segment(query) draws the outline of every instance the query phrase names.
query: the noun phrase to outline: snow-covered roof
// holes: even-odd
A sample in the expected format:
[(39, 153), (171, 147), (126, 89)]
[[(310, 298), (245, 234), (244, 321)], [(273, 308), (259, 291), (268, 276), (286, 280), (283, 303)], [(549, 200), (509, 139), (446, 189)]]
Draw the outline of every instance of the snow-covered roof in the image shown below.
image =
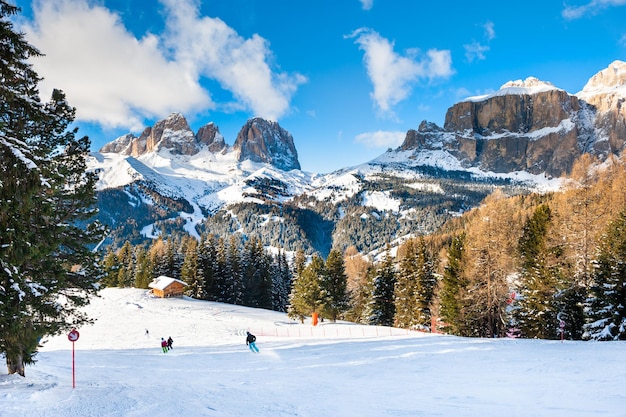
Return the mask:
[(160, 276), (156, 278), (149, 284), (149, 287), (154, 289), (163, 290), (173, 283), (178, 282), (186, 286), (187, 284), (183, 281), (173, 278), (165, 276)]

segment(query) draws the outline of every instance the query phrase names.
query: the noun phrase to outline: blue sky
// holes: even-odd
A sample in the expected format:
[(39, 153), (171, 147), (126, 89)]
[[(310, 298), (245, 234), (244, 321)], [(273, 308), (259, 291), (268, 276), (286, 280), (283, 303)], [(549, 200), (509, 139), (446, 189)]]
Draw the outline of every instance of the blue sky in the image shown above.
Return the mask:
[(137, 134), (174, 111), (184, 114), (194, 131), (211, 120), (217, 124), (227, 143), (232, 145), (240, 128), (250, 117), (259, 116), (274, 120), (293, 135), (303, 170), (323, 173), (369, 161), (387, 150), (400, 145), (408, 129), (416, 129), (423, 119), (443, 125), (447, 108), (464, 98), (494, 91), (508, 81), (535, 76), (573, 94), (580, 92), (589, 78), (615, 60), (626, 60), (626, 0), (586, 0), (505, 2), (501, 1), (327, 0), (308, 1), (280, 0), (16, 0), (23, 13), (15, 19), (19, 28), (45, 56), (32, 62), (44, 80), (39, 88), (44, 99), (54, 87), (65, 91), (71, 104), (76, 107), (79, 133), (90, 136), (94, 150), (127, 132)]

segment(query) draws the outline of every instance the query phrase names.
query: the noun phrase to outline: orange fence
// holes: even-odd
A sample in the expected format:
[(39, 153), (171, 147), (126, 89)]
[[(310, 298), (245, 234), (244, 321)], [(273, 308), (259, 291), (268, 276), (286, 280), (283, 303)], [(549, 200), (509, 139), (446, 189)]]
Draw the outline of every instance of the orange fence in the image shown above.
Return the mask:
[(370, 326), (352, 325), (330, 324), (328, 325), (306, 326), (299, 325), (289, 326), (279, 326), (257, 327), (250, 329), (252, 333), (258, 336), (279, 337), (315, 337), (322, 338), (326, 337), (341, 338), (376, 337), (397, 336), (401, 336), (413, 334), (423, 334), (423, 332), (384, 326)]

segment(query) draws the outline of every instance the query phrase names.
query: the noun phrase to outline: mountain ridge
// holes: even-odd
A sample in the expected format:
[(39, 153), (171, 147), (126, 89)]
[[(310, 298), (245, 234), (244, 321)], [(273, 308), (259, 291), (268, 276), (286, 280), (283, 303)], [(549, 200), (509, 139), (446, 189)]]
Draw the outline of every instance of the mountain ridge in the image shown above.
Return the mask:
[[(264, 243), (276, 245), (278, 229), (277, 222), (287, 225), (283, 207), (290, 207), (291, 235), (305, 240), (311, 232), (324, 241), (316, 250), (326, 251), (333, 245), (345, 245), (356, 239), (368, 241), (363, 247), (369, 250), (382, 244), (365, 237), (350, 217), (360, 218), (362, 230), (385, 230), (386, 239), (430, 232), (444, 221), (476, 205), (493, 189), (505, 187), (511, 193), (559, 188), (561, 177), (567, 174), (578, 157), (587, 151), (603, 159), (623, 151), (626, 135), (624, 107), (626, 78), (626, 62), (616, 61), (591, 78), (579, 97), (533, 77), (504, 83), (499, 91), (458, 102), (448, 109), (443, 127), (427, 121), (408, 131), (401, 145), (368, 162), (325, 174), (301, 172), (292, 135), (276, 123), (257, 118), (250, 119), (242, 128), (233, 146), (226, 145), (217, 125), (210, 123), (193, 135), (182, 115), (175, 114), (145, 130), (139, 138), (125, 135), (106, 145), (92, 157), (90, 166), (101, 171), (99, 190), (122, 190), (141, 202), (140, 189), (165, 196), (179, 207), (188, 207), (184, 213), (162, 207), (167, 215), (144, 214), (154, 226), (173, 219), (185, 219), (182, 229), (196, 236), (209, 228), (229, 233), (239, 230), (242, 234), (262, 232), (261, 226), (246, 223), (258, 222), (273, 230)], [(134, 163), (124, 165), (124, 158), (135, 157)], [(132, 167), (142, 165), (145, 176)], [(309, 222), (324, 222), (318, 229)], [(281, 214), (272, 213), (273, 207), (279, 207)], [(161, 180), (150, 180), (155, 174), (161, 175)], [(215, 224), (217, 212), (223, 224)], [(146, 198), (145, 210), (149, 210), (150, 199)], [(151, 223), (137, 225), (143, 230)]]

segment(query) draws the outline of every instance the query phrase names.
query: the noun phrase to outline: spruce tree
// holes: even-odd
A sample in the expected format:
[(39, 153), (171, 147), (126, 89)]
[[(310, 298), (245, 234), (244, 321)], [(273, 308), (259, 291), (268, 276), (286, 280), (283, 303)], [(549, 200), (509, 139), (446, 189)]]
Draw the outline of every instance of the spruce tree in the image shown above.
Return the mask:
[(224, 275), (225, 273), (226, 285), (225, 294), (226, 298), (225, 302), (232, 304), (239, 305), (243, 305), (243, 281), (241, 260), (241, 256), (239, 248), (238, 240), (235, 236), (231, 236), (226, 253), (226, 261)]
[(295, 319), (296, 318), (303, 322), (305, 317), (315, 312), (318, 312), (322, 302), (322, 296), (320, 284), (320, 278), (324, 273), (324, 262), (318, 255), (314, 255), (310, 263), (296, 276), (290, 296), (288, 311), (288, 316)]
[(418, 326), (417, 316), (418, 318), (416, 295), (419, 273), (419, 268), (416, 248), (413, 240), (409, 240), (405, 245), (405, 254), (400, 261), (400, 265), (394, 292), (395, 308), (396, 313), (395, 320), (397, 326), (405, 328), (413, 328)]
[(151, 281), (152, 273), (148, 255), (147, 251), (144, 248), (140, 247), (135, 250), (136, 254), (135, 277), (134, 282), (134, 286), (137, 288), (145, 289), (149, 288), (149, 284)]
[(222, 302), (227, 302), (229, 296), (230, 274), (231, 274), (227, 259), (228, 258), (227, 251), (228, 250), (227, 245), (224, 239), (220, 237), (217, 241), (216, 251), (217, 269), (217, 273), (215, 277), (215, 293), (214, 295), (215, 301)]
[(190, 297), (197, 299), (204, 299), (204, 285), (202, 277), (199, 273), (198, 246), (197, 240), (193, 237), (187, 237), (185, 245), (185, 254), (183, 263), (181, 269), (181, 280), (188, 284), (185, 290), (185, 294)]
[(465, 237), (464, 233), (454, 237), (451, 242), (447, 252), (447, 263), (444, 268), (443, 275), (438, 295), (440, 304), (439, 312), (443, 331), (450, 334), (460, 335), (461, 321), (461, 297), (462, 291), (467, 285), (463, 277), (463, 248)]
[(96, 223), (90, 223), (97, 211), (95, 193), (96, 174), (86, 171), (86, 159), (90, 144), (88, 137), (76, 138), (77, 129), (69, 128), (75, 117), (75, 109), (69, 106), (62, 91), (54, 90), (49, 103), (41, 104), (37, 86), (40, 80), (28, 60), (40, 55), (38, 50), (26, 42), (23, 34), (15, 32), (9, 18), (19, 12), (18, 8), (0, 0), (0, 279), (0, 352), (5, 356), (9, 373), (24, 375), (24, 366), (33, 362), (40, 339), (45, 336), (57, 334), (90, 321), (80, 310), (97, 290), (96, 282), (103, 276), (96, 255), (91, 249), (103, 237), (103, 229)]
[(322, 291), (323, 305), (323, 309), (328, 318), (335, 322), (349, 307), (349, 296), (347, 290), (347, 277), (345, 273), (345, 267), (342, 253), (336, 249), (332, 249), (329, 254), (325, 263), (325, 273), (322, 275), (320, 285)]
[(134, 249), (128, 240), (117, 253), (117, 258), (119, 265), (117, 280), (117, 286), (121, 288), (131, 287), (134, 283), (135, 268)]
[(551, 249), (548, 244), (547, 237), (552, 217), (549, 205), (543, 204), (538, 206), (523, 228), (523, 233), (519, 243), (519, 251), (521, 258), (521, 268), (519, 292), (520, 296), (517, 300), (514, 315), (516, 325), (520, 329), (522, 336), (530, 338), (555, 339), (558, 335), (558, 310), (556, 297), (559, 290), (559, 267), (551, 262)]
[(213, 234), (202, 236), (198, 251), (198, 262), (199, 274), (202, 278), (203, 286), (204, 284), (203, 292), (205, 299), (213, 301), (217, 300), (218, 289), (217, 286), (219, 270), (217, 251), (217, 240)]
[(372, 298), (370, 303), (368, 323), (373, 325), (390, 326), (394, 326), (395, 308), (394, 296), (396, 281), (396, 272), (394, 263), (389, 251), (387, 251), (383, 262), (375, 268), (373, 278)]
[(287, 310), (293, 277), (290, 266), (288, 262), (284, 251), (281, 250), (274, 258), (272, 269), (272, 309), (276, 311), (286, 312)]
[(609, 340), (626, 340), (626, 211), (622, 211), (614, 221), (610, 223), (601, 238), (598, 255), (592, 277), (592, 283), (586, 309), (589, 322), (585, 325), (585, 338), (588, 339), (604, 341)]
[(117, 282), (119, 271), (119, 263), (116, 255), (114, 251), (109, 250), (103, 260), (103, 277), (101, 282), (102, 286), (111, 287), (117, 286)]
[(434, 269), (435, 265), (434, 257), (429, 252), (423, 237), (419, 237), (416, 248), (417, 262), (417, 286), (415, 292), (416, 314), (415, 320), (421, 328), (431, 328), (431, 302), (434, 296), (435, 286), (437, 282)]

